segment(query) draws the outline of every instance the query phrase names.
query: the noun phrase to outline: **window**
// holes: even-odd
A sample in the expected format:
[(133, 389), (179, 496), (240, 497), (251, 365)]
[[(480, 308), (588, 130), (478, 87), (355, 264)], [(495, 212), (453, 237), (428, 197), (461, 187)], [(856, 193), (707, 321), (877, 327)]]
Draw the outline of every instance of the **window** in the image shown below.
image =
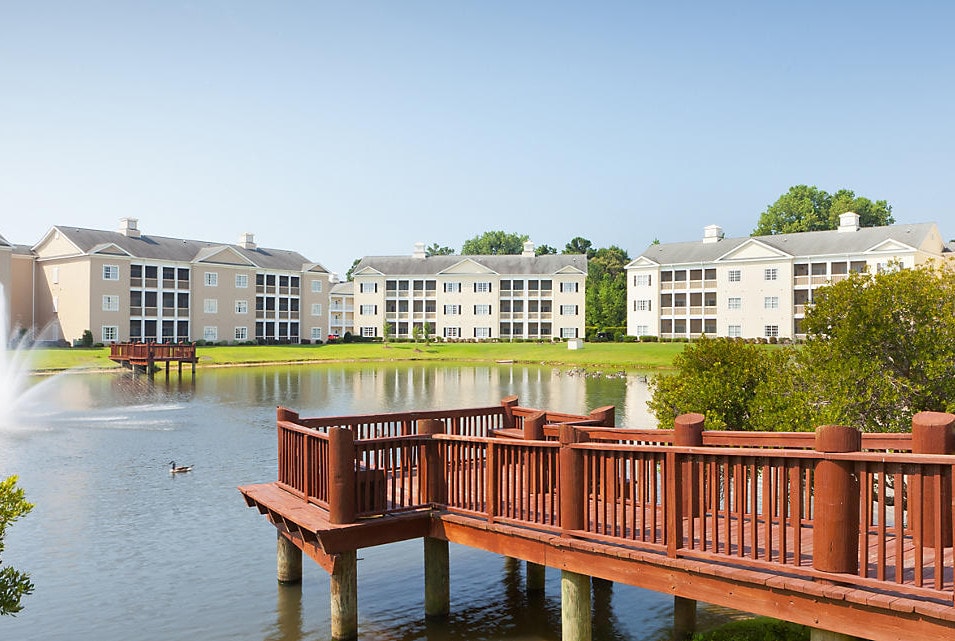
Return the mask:
[(444, 338), (460, 338), (460, 327), (444, 327)]
[(491, 335), (491, 327), (474, 327), (474, 338), (489, 338)]
[(778, 268), (766, 268), (764, 271), (764, 280), (769, 281), (774, 281), (778, 279)]
[(248, 274), (235, 274), (235, 288), (248, 288)]
[(312, 327), (310, 332), (311, 340), (317, 340), (322, 341), (326, 339), (322, 327)]
[(460, 314), (461, 306), (459, 305), (444, 305), (444, 315), (456, 315)]
[(377, 283), (371, 282), (362, 282), (360, 285), (360, 293), (377, 293)]
[(764, 298), (764, 309), (777, 309), (779, 306), (779, 300), (777, 296), (768, 296)]
[(642, 299), (638, 300), (634, 300), (634, 311), (651, 311), (651, 300), (647, 299)]
[(474, 315), (491, 315), (491, 305), (487, 304), (475, 304), (474, 307)]
[(578, 282), (568, 282), (562, 281), (560, 284), (560, 293), (574, 293), (578, 291)]
[(205, 272), (204, 277), (204, 282), (206, 286), (211, 287), (216, 287), (218, 283), (218, 272)]
[(118, 265), (103, 265), (103, 280), (119, 280), (119, 269)]
[(636, 329), (636, 336), (644, 336), (649, 335), (649, 325), (637, 325), (635, 329)]
[(203, 339), (206, 341), (214, 341), (218, 340), (218, 334), (216, 326), (205, 326), (203, 329)]
[(633, 286), (651, 286), (651, 274), (635, 274), (633, 280)]
[(578, 311), (578, 305), (560, 305), (560, 315), (577, 315)]
[(474, 285), (474, 293), (487, 293), (491, 292), (491, 282), (475, 282)]
[(373, 315), (377, 314), (377, 305), (364, 304), (360, 306), (360, 315)]
[(248, 339), (248, 327), (235, 327), (234, 339), (238, 341), (244, 341)]
[(445, 282), (443, 291), (446, 293), (461, 293), (461, 282)]
[(764, 336), (767, 338), (778, 337), (779, 333), (778, 325), (766, 325), (764, 328)]
[(109, 342), (114, 342), (118, 340), (118, 326), (101, 326), (101, 332), (102, 342), (106, 343)]
[(315, 303), (311, 305), (311, 316), (322, 316), (322, 303)]
[(235, 300), (235, 314), (244, 314), (248, 313), (248, 300)]
[(560, 338), (577, 338), (578, 334), (577, 328), (571, 327), (562, 327), (560, 331)]
[(727, 333), (728, 337), (735, 338), (741, 337), (741, 325), (729, 325)]
[(364, 326), (360, 328), (360, 332), (362, 337), (375, 337), (377, 334), (377, 328), (373, 326), (369, 327), (368, 326)]
[(120, 304), (118, 295), (103, 295), (102, 300), (102, 307), (103, 311), (119, 311), (119, 306)]
[[(322, 293), (322, 281), (314, 278), (311, 282), (311, 291), (314, 293)], [(320, 327), (316, 329), (321, 329)]]
[(205, 313), (213, 314), (217, 313), (217, 299), (204, 299), (204, 303), (203, 308)]
[(742, 306), (741, 297), (729, 297), (727, 303), (728, 301), (728, 309), (735, 310), (740, 310)]
[(729, 282), (741, 282), (741, 270), (737, 269), (728, 270), (728, 278)]

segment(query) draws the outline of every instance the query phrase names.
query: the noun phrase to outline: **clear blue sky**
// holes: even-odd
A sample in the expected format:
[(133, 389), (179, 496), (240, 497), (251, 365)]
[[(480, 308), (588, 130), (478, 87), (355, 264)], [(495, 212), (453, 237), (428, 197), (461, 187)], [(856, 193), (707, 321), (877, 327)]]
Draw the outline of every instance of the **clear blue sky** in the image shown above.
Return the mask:
[(845, 186), (868, 198), (889, 200), (898, 223), (937, 221), (945, 238), (955, 238), (955, 214), (949, 201), (955, 169), (955, 5), (944, 2), (533, 2), (493, 1), (271, 2), (238, 0), (5, 2), (0, 3), (0, 234), (12, 242), (32, 244), (54, 223), (115, 230), (120, 216), (138, 217), (143, 233), (227, 242), (250, 230), (262, 246), (294, 249), (342, 274), (360, 255), (409, 254), (417, 240), (454, 247), (487, 230), (503, 229), (561, 249), (573, 236), (584, 236), (600, 247), (615, 244), (638, 256), (655, 238), (665, 242), (699, 238), (705, 225), (721, 224), (728, 236), (749, 235), (762, 211), (793, 184), (813, 184), (832, 193)]

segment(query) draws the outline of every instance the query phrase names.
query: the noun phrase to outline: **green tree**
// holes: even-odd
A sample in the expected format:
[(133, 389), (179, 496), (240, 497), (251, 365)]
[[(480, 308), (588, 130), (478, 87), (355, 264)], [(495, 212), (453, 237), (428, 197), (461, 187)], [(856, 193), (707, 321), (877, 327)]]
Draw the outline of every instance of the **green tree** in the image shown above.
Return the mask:
[(530, 238), (526, 235), (522, 235), (500, 231), (489, 231), (464, 242), (461, 251), (461, 255), (489, 255), (522, 254), (524, 243)]
[(912, 416), (919, 411), (950, 411), (955, 405), (955, 272), (931, 264), (912, 269), (903, 269), (895, 266), (876, 274), (857, 273), (842, 281), (817, 290), (803, 324), (808, 338), (802, 354), (814, 390), (809, 400), (818, 409), (817, 420), (857, 426), (865, 431), (908, 431)]
[(439, 246), (438, 243), (433, 243), (426, 248), (426, 256), (451, 255), (455, 254), (452, 248), (445, 246)]
[[(26, 501), (24, 491), (17, 486), (17, 476), (11, 476), (0, 482), (0, 553), (3, 553), (6, 528), (19, 518), (29, 513), (35, 507)], [(10, 566), (0, 567), (0, 615), (13, 615), (22, 610), (21, 598), (32, 593), (34, 587), (27, 574), (16, 570)]]
[(759, 385), (766, 379), (771, 360), (766, 358), (766, 348), (727, 338), (708, 338), (704, 336), (690, 345), (673, 360), (678, 373), (654, 377), (650, 381), (651, 399), (647, 404), (661, 426), (670, 426), (675, 417), (685, 413), (696, 412), (705, 415), (705, 429), (726, 429), (741, 430), (752, 429), (751, 410)]
[(589, 240), (579, 236), (574, 238), (566, 244), (563, 254), (585, 254), (588, 258), (592, 258), (595, 252), (592, 248), (592, 242)]
[(609, 327), (624, 326), (626, 322), (626, 265), (631, 261), (628, 253), (617, 245), (596, 250), (588, 262), (588, 274), (586, 282), (586, 324), (599, 327)]
[(351, 266), (347, 271), (345, 277), (347, 281), (353, 281), (353, 275), (354, 271), (361, 261), (361, 258), (356, 258), (353, 262)]
[(557, 249), (551, 246), (544, 244), (535, 247), (535, 256), (545, 255), (549, 255), (558, 254)]
[(831, 195), (815, 186), (795, 185), (781, 196), (761, 214), (753, 235), (767, 235), (836, 229), (839, 225), (839, 215), (848, 211), (853, 211), (860, 215), (860, 225), (866, 227), (892, 224), (895, 220), (891, 215), (891, 207), (885, 200), (873, 201), (863, 197), (856, 197), (853, 191), (844, 188)]

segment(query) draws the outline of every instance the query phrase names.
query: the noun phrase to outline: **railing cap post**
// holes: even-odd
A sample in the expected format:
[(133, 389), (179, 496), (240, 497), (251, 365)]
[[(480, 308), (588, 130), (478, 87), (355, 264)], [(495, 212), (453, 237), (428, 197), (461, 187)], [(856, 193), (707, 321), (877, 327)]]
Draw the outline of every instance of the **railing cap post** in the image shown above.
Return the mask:
[(442, 434), (446, 432), (444, 422), (438, 419), (419, 419), (417, 422), (417, 433), (420, 435), (427, 435)]
[(592, 420), (599, 421), (600, 426), (609, 427), (615, 427), (615, 406), (611, 405), (609, 406), (603, 406), (592, 410), (589, 414)]
[(677, 416), (674, 420), (674, 445), (688, 447), (702, 446), (703, 442), (702, 434), (705, 422), (705, 415), (697, 413), (688, 413)]
[(276, 420), (280, 422), (285, 421), (293, 422), (297, 423), (299, 419), (299, 413), (279, 405), (276, 410)]
[(948, 454), (955, 453), (955, 414), (939, 412), (924, 411), (916, 414), (912, 420), (912, 453), (939, 454)]
[(861, 431), (853, 427), (838, 425), (826, 425), (817, 427), (815, 441), (815, 451), (827, 453), (843, 453), (860, 451), (862, 446)]

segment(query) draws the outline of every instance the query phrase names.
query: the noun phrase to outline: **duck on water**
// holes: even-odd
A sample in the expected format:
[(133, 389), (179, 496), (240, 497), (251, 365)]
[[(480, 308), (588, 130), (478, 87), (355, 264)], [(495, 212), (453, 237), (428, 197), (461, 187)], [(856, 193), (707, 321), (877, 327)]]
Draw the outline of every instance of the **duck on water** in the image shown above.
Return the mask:
[(193, 467), (192, 465), (184, 466), (177, 466), (175, 461), (170, 461), (170, 474), (177, 474), (189, 472), (191, 471)]

